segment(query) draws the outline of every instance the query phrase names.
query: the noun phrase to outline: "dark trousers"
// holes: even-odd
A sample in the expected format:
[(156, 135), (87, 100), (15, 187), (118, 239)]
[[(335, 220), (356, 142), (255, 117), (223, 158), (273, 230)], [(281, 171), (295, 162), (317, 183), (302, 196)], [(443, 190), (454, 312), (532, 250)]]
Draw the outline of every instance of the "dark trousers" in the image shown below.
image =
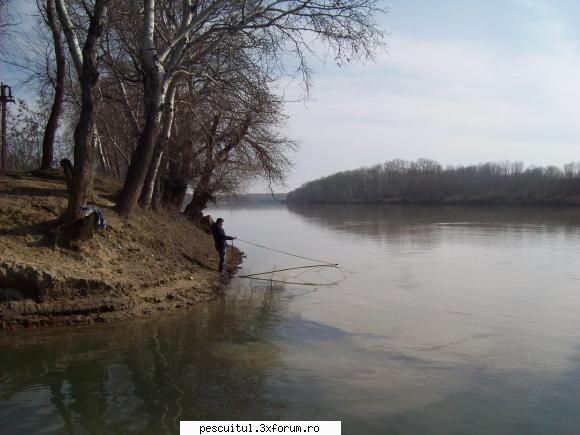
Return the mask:
[(225, 246), (224, 248), (218, 249), (217, 249), (219, 256), (219, 272), (223, 272), (225, 259)]

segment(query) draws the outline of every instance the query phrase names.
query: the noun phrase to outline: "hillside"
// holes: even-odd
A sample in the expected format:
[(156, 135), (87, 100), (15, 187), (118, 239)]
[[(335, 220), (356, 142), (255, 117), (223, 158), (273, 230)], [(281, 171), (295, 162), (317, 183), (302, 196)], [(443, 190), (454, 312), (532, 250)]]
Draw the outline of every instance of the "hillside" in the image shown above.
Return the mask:
[[(57, 176), (47, 179), (24, 175), (0, 175), (0, 327), (36, 326), (114, 321), (166, 309), (183, 307), (218, 296), (226, 283), (216, 274), (217, 263), (212, 237), (179, 214), (171, 212), (141, 212), (128, 221), (113, 212), (113, 200), (119, 186), (111, 180), (96, 181), (92, 203), (103, 209), (108, 225), (107, 230), (98, 230), (92, 240), (78, 243), (68, 249), (54, 245), (54, 221), (66, 209), (67, 193), (64, 180)], [(229, 272), (234, 272), (242, 256), (237, 252), (230, 256)]]

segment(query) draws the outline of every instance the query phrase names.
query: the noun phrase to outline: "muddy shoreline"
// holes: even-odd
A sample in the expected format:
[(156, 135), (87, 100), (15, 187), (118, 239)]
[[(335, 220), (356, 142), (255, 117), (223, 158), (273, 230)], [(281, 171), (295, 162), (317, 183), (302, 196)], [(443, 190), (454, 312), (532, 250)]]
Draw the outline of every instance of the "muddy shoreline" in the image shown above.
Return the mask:
[[(60, 282), (54, 287), (59, 289), (54, 296), (37, 299), (22, 297), (22, 292), (6, 287), (0, 288), (0, 329), (10, 329), (82, 325), (97, 323), (108, 323), (145, 316), (161, 311), (182, 309), (223, 296), (225, 289), (231, 278), (221, 276), (212, 270), (194, 273), (189, 272), (159, 280), (155, 283), (145, 284), (138, 288), (123, 288), (119, 286), (111, 286), (105, 282), (79, 280), (74, 279), (69, 282)], [(242, 257), (241, 251), (230, 252), (227, 270), (233, 276)], [(0, 270), (5, 269), (6, 263), (1, 263)], [(47, 288), (45, 293), (51, 293), (51, 288)]]

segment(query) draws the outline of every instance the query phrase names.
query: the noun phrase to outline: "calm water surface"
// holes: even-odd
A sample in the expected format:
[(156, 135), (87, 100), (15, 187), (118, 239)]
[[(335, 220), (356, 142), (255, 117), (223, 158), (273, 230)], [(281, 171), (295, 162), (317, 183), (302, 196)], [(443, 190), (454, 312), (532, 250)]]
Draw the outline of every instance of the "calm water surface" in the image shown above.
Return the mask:
[[(309, 286), (242, 279), (233, 280), (225, 299), (184, 311), (116, 325), (45, 331), (26, 331), (0, 335), (0, 433), (179, 433), (179, 420), (342, 420), (344, 434), (427, 433), (456, 434), (578, 434), (580, 429), (580, 209), (495, 208), (329, 207), (280, 207), (211, 211), (212, 215), (224, 217), (226, 231), (246, 240), (340, 264), (344, 270), (287, 271), (270, 276), (277, 280), (318, 284)], [(250, 273), (310, 264), (304, 261), (236, 242), (248, 254), (242, 272)]]

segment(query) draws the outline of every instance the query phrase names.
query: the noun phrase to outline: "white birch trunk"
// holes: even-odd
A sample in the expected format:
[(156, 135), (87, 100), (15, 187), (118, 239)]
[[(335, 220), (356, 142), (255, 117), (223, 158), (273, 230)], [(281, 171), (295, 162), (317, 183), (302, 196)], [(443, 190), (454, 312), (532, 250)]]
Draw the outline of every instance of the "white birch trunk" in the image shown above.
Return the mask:
[(69, 49), (77, 74), (79, 78), (82, 76), (83, 56), (81, 47), (69, 14), (64, 0), (56, 0), (56, 8), (67, 42)]
[(151, 206), (152, 199), (159, 170), (161, 163), (171, 132), (174, 116), (174, 103), (176, 92), (176, 87), (172, 85), (167, 93), (165, 101), (162, 122), (162, 130), (158, 138), (156, 146), (156, 151), (145, 183), (140, 201), (143, 207), (148, 208)]

